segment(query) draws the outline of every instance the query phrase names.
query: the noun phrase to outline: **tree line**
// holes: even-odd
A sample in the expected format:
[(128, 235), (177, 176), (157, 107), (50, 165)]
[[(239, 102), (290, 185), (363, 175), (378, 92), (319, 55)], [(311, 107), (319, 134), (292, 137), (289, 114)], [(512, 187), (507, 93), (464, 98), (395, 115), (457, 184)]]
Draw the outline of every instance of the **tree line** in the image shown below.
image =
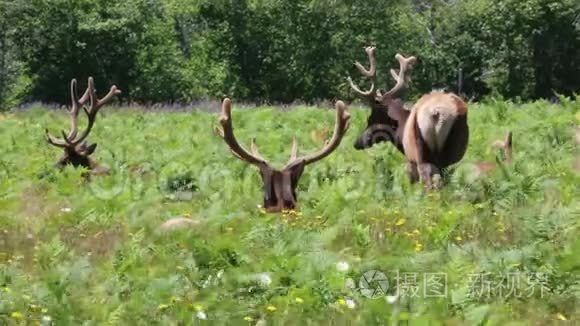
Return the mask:
[(142, 103), (182, 103), (227, 95), (236, 99), (261, 103), (315, 102), (319, 100), (356, 98), (345, 79), (350, 75), (358, 83), (364, 83), (353, 66), (355, 60), (366, 63), (365, 46), (376, 45), (379, 72), (377, 81), (383, 89), (393, 84), (388, 69), (397, 67), (394, 54), (414, 55), (419, 59), (413, 70), (411, 92), (416, 95), (434, 88), (445, 88), (464, 94), (467, 98), (478, 99), (487, 96), (526, 100), (552, 97), (555, 93), (571, 95), (580, 89), (580, 4), (574, 0), (225, 0), (0, 0), (0, 107), (4, 108), (32, 101), (67, 103), (69, 98), (69, 81), (76, 77), (83, 88), (88, 76), (93, 76), (97, 85), (116, 85), (123, 90), (121, 100)]

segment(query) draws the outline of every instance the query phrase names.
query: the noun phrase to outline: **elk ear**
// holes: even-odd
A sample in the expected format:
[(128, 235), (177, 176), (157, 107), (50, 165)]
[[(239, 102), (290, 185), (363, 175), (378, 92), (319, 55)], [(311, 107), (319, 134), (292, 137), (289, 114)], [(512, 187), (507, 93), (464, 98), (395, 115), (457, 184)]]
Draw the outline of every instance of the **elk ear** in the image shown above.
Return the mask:
[(388, 116), (392, 119), (398, 122), (405, 122), (410, 114), (410, 112), (404, 108), (404, 103), (400, 99), (396, 99), (391, 101), (388, 104)]
[(92, 154), (95, 150), (97, 146), (97, 143), (93, 143), (95, 144), (92, 144), (86, 147), (86, 151), (85, 151), (87, 156)]

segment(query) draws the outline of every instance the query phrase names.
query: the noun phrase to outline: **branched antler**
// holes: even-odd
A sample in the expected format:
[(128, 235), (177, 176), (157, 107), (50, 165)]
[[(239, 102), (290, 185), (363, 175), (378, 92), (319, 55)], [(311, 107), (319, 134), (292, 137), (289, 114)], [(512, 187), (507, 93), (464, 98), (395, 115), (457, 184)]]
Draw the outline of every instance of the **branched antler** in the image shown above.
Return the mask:
[(298, 158), (298, 143), (295, 138), (294, 138), (290, 160), (287, 165), (287, 168), (292, 166), (302, 161), (306, 165), (313, 163), (324, 158), (337, 148), (349, 127), (350, 121), (350, 115), (346, 110), (345, 104), (341, 101), (337, 101), (335, 105), (336, 113), (336, 120), (333, 135), (323, 148), (317, 152), (304, 156)]
[[(52, 136), (47, 129), (45, 129), (47, 141), (52, 145), (63, 148), (68, 147), (75, 147), (85, 140), (94, 125), (96, 115), (100, 108), (111, 101), (115, 95), (122, 93), (116, 86), (112, 86), (108, 94), (102, 98), (98, 99), (95, 91), (93, 78), (89, 77), (88, 82), (88, 86), (83, 96), (79, 99), (77, 95), (76, 79), (71, 80), (71, 99), (72, 103), (70, 111), (71, 128), (68, 134), (62, 131), (63, 139), (58, 139)], [(88, 118), (88, 125), (80, 137), (77, 137), (78, 131), (78, 118), (79, 110), (81, 105)], [(85, 107), (88, 101), (89, 107)]]
[(258, 151), (257, 146), (255, 143), (255, 138), (252, 139), (251, 148), (252, 153), (249, 152), (240, 145), (236, 139), (234, 134), (231, 113), (231, 99), (225, 98), (222, 104), (222, 111), (219, 120), (222, 127), (217, 129), (218, 134), (223, 138), (226, 143), (230, 148), (231, 152), (238, 158), (251, 164), (256, 165), (269, 164), (266, 160), (262, 158)]
[(347, 79), (351, 88), (358, 94), (372, 102), (378, 101), (382, 101), (388, 98), (393, 98), (399, 95), (399, 92), (408, 84), (409, 80), (407, 74), (412, 66), (416, 62), (416, 58), (413, 56), (407, 58), (398, 53), (394, 56), (398, 61), (400, 66), (398, 74), (392, 68), (390, 71), (391, 75), (396, 82), (394, 87), (383, 95), (382, 95), (378, 89), (375, 89), (376, 77), (376, 59), (375, 57), (376, 47), (365, 47), (365, 51), (367, 54), (369, 62), (369, 68), (368, 70), (361, 64), (357, 60), (354, 64), (363, 76), (367, 78), (371, 81), (371, 86), (369, 90), (363, 91), (356, 85), (355, 85), (350, 76)]
[(355, 85), (350, 76), (347, 79), (351, 87), (355, 92), (364, 97), (371, 98), (369, 99), (374, 100), (376, 95), (375, 91), (376, 69), (376, 60), (375, 55), (376, 47), (365, 47), (365, 52), (367, 53), (369, 64), (369, 70), (365, 69), (364, 66), (357, 61), (356, 60), (354, 64), (363, 76), (367, 78), (371, 81), (371, 85), (370, 89), (366, 91), (362, 91), (357, 85)]
[(396, 82), (395, 86), (389, 91), (382, 96), (383, 99), (389, 97), (394, 97), (398, 96), (400, 91), (404, 89), (408, 84), (410, 80), (407, 73), (415, 62), (416, 62), (416, 58), (413, 56), (407, 58), (397, 53), (395, 57), (398, 61), (400, 66), (399, 73), (396, 73), (394, 69), (390, 70), (391, 75)]

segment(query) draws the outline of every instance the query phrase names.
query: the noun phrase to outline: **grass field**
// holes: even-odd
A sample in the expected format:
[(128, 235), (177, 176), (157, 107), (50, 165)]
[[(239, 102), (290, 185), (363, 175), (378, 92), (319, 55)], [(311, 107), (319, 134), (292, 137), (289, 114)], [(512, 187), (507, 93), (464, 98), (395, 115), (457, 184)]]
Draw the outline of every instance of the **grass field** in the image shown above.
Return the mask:
[[(253, 325), (257, 323), (272, 325), (541, 325), (580, 323), (580, 174), (573, 166), (579, 150), (574, 140), (574, 127), (580, 124), (580, 102), (566, 100), (557, 105), (541, 102), (521, 105), (499, 102), (471, 106), (469, 116), (471, 132), (468, 152), (443, 190), (428, 194), (418, 185), (410, 185), (403, 169), (404, 158), (389, 144), (381, 144), (367, 151), (355, 151), (351, 144), (366, 124), (367, 110), (351, 107), (351, 126), (339, 148), (326, 159), (307, 167), (298, 187), (299, 211), (266, 215), (261, 209), (261, 182), (256, 169), (234, 158), (212, 129), (217, 123), (217, 112), (148, 112), (127, 108), (103, 108), (89, 140), (99, 144), (93, 157), (111, 168), (114, 174), (83, 183), (80, 170), (55, 171), (52, 166), (62, 153), (44, 141), (44, 127), (56, 135), (69, 124), (65, 111), (50, 111), (37, 106), (24, 112), (0, 114), (0, 325)], [(248, 146), (250, 138), (255, 135), (262, 155), (280, 165), (287, 161), (293, 136), (298, 137), (303, 153), (322, 147), (324, 130), (329, 137), (334, 121), (334, 111), (303, 106), (285, 112), (271, 108), (238, 109), (234, 101), (233, 119), (239, 141)], [(496, 154), (489, 146), (509, 130), (514, 134), (514, 162), (486, 177), (474, 178), (472, 163), (495, 160)], [(185, 230), (161, 233), (160, 224), (178, 216), (191, 218), (196, 224)]]

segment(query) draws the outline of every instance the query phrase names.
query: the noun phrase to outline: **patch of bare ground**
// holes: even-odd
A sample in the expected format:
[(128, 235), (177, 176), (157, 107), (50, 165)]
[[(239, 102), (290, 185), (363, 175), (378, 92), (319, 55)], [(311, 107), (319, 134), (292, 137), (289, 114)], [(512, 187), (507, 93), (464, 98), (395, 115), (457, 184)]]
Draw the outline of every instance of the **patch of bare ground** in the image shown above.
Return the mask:
[(21, 195), (20, 206), (19, 210), (26, 222), (37, 224), (38, 219), (44, 218), (48, 216), (52, 216), (58, 213), (61, 208), (46, 199), (47, 187), (43, 185), (38, 185), (36, 186), (32, 186), (24, 190)]
[(125, 231), (119, 226), (101, 230), (95, 230), (90, 232), (77, 229), (78, 228), (69, 228), (61, 231), (60, 235), (62, 240), (65, 244), (79, 255), (85, 255), (90, 257), (93, 261), (103, 257), (106, 257), (113, 253), (117, 245), (123, 241), (127, 236)]
[(32, 258), (34, 253), (34, 249), (36, 242), (34, 235), (23, 228), (13, 228), (9, 230), (5, 229), (0, 229), (0, 263), (2, 263), (13, 260), (21, 260), (25, 263), (32, 262)]

